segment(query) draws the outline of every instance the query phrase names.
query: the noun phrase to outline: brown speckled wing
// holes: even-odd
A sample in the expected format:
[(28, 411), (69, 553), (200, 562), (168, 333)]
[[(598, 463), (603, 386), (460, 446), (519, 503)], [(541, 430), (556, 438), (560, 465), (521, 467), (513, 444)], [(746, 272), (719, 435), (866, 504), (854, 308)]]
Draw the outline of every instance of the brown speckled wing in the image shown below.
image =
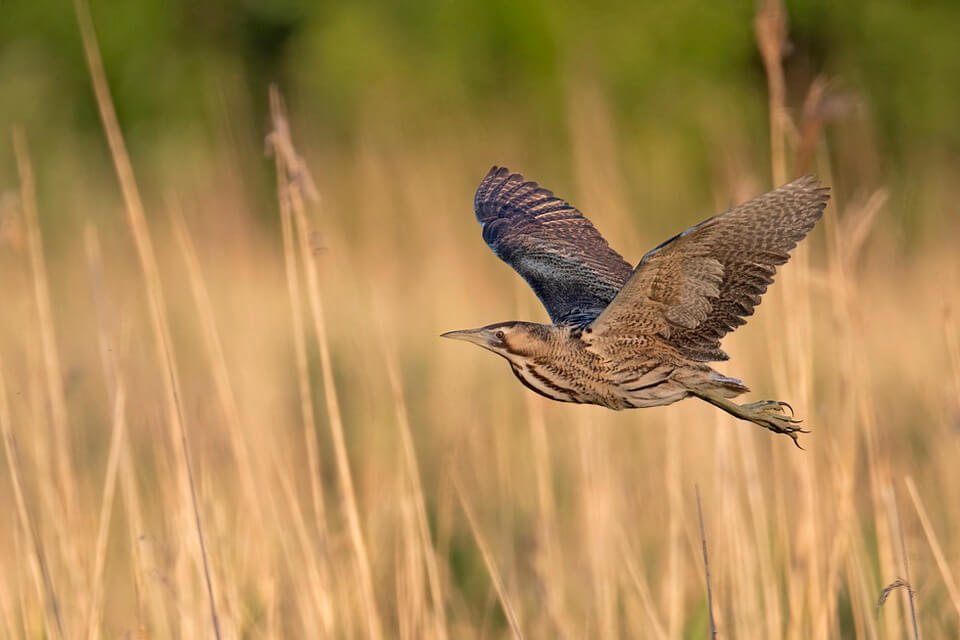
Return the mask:
[(499, 257), (517, 271), (528, 283), (542, 302), (554, 323), (584, 325), (596, 318), (615, 296), (630, 276), (632, 268), (617, 252), (612, 249), (592, 224), (575, 208), (546, 189), (505, 168), (493, 167), (478, 187), (474, 202), (477, 217), (482, 226), (483, 239)]
[(744, 324), (773, 280), (776, 267), (788, 261), (790, 252), (809, 232), (820, 218), (829, 198), (829, 189), (822, 187), (814, 177), (806, 176), (758, 197), (703, 222), (672, 238), (651, 251), (643, 258), (620, 293), (589, 328), (598, 335), (635, 335), (652, 336), (677, 349), (686, 357), (700, 361), (726, 360), (727, 356), (720, 348), (720, 340), (725, 334)]

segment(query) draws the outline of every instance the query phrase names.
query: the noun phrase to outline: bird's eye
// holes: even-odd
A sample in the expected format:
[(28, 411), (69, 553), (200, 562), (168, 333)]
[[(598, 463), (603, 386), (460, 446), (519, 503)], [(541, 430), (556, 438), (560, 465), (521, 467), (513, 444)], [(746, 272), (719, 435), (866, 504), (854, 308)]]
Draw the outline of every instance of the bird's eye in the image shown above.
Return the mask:
[(496, 330), (495, 337), (499, 340), (503, 340), (505, 336), (504, 332), (502, 330), (498, 330), (497, 332)]

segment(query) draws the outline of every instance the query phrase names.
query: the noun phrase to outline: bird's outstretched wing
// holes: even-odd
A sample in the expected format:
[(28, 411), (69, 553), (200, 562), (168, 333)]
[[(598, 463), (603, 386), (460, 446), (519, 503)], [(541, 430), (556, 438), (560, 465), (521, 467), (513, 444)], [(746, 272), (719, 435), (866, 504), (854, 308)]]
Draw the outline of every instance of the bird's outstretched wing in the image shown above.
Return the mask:
[(604, 239), (591, 223), (575, 208), (535, 182), (527, 181), (519, 174), (494, 166), (477, 189), (474, 202), (477, 217), (483, 228), (483, 238), (495, 253), (523, 277), (539, 297), (554, 323), (586, 325), (599, 315), (630, 277), (632, 268)]
[(686, 357), (700, 361), (726, 360), (727, 356), (720, 348), (720, 339), (735, 328), (744, 324), (773, 280), (777, 266), (787, 262), (790, 252), (807, 234), (821, 216), (829, 198), (829, 189), (822, 187), (814, 177), (806, 176), (704, 221), (665, 242), (645, 255), (622, 290), (587, 330), (597, 335), (641, 335), (653, 337), (677, 349)]

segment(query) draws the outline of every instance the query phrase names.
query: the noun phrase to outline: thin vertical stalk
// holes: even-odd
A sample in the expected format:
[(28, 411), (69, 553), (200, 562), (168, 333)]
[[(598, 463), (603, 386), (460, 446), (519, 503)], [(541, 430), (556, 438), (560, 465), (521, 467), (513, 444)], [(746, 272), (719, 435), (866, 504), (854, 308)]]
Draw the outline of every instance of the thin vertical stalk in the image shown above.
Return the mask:
[(949, 564), (946, 559), (939, 541), (934, 530), (922, 501), (918, 493), (914, 482), (911, 476), (906, 476), (905, 483), (909, 494), (916, 510), (937, 565), (945, 584), (951, 601), (960, 618), (960, 593)]
[(471, 507), (465, 498), (458, 478), (454, 474), (452, 478), (453, 486), (466, 516), (473, 535), (482, 556), (506, 618), (513, 634), (517, 640), (523, 640), (523, 635), (518, 618), (508, 596), (497, 566), (482, 534), (479, 529)]
[(2, 362), (0, 362), (0, 429), (2, 436), (19, 518), (24, 531), (32, 544), (35, 559), (41, 574), (46, 599), (45, 620), (47, 632), (62, 640), (65, 636), (57, 596), (46, 560), (41, 538), (28, 510), (22, 484), (22, 474), (16, 449), (15, 439), (12, 430)]
[[(88, 221), (84, 230), (84, 237), (90, 282), (97, 319), (97, 333), (102, 370), (110, 405), (115, 406), (118, 393), (119, 371), (118, 353), (125, 353), (129, 335), (129, 323), (123, 324), (117, 350), (111, 333), (109, 319), (113, 317), (106, 289), (101, 249), (96, 228)], [(120, 474), (132, 560), (132, 568), (136, 595), (138, 624), (143, 628), (145, 623), (144, 602), (145, 595), (144, 578), (147, 572), (141, 540), (142, 533), (145, 529), (144, 520), (136, 485), (132, 448), (129, 438), (123, 438), (120, 459)], [(154, 616), (154, 621), (162, 625), (157, 631), (159, 635), (170, 635), (168, 615), (159, 610)], [(156, 609), (156, 601), (150, 600)]]
[(707, 546), (707, 542), (703, 517), (699, 486), (695, 484), (695, 489), (697, 506), (700, 536), (701, 541), (704, 566), (710, 631), (710, 637), (714, 640), (717, 636), (717, 631), (713, 609), (713, 598)]
[[(296, 246), (289, 205), (281, 188), (279, 193), (285, 271), (291, 308), (291, 318), (303, 435), (306, 450), (309, 476), (316, 520), (321, 534), (326, 536), (325, 509), (317, 440), (315, 410), (311, 389), (304, 323), (303, 318), (304, 314), (299, 275), (296, 258)], [(279, 153), (275, 159), (278, 181), (286, 180)]]
[[(306, 520), (301, 510), (294, 485), (293, 476), (288, 465), (281, 464), (277, 458), (278, 454), (275, 450), (271, 452), (274, 457), (274, 464), (283, 494), (288, 503), (293, 522), (292, 529), (302, 550), (302, 555), (288, 552), (287, 536), (281, 536), (281, 543), (293, 571), (301, 571), (305, 566), (307, 578), (310, 586), (309, 591), (319, 615), (324, 634), (329, 638), (335, 634), (336, 607), (331, 601), (331, 579), (326, 547), (321, 550), (322, 558), (318, 560), (314, 541), (310, 535)], [(277, 504), (272, 504), (275, 519), (279, 512)]]
[(306, 289), (319, 350), (325, 400), (350, 538), (358, 571), (369, 637), (379, 639), (382, 635), (382, 628), (374, 594), (372, 575), (366, 545), (364, 541), (346, 446), (326, 328), (315, 257), (310, 245), (310, 239), (302, 193), (316, 193), (305, 167), (294, 149), (278, 91), (272, 87), (270, 95), (274, 130), (270, 138), (277, 161), (278, 195), (282, 215), (295, 221), (303, 269), (307, 277)]
[(541, 400), (528, 394), (526, 398), (527, 414), (530, 430), (534, 470), (536, 481), (539, 516), (539, 532), (544, 559), (538, 566), (542, 566), (542, 580), (545, 591), (547, 612), (554, 621), (561, 636), (571, 637), (574, 635), (569, 618), (569, 609), (565, 605), (565, 584), (562, 557), (558, 550), (556, 507), (550, 475), (551, 461), (550, 449)]
[[(754, 20), (755, 37), (765, 70), (768, 92), (771, 162), (771, 170), (774, 186), (782, 185), (788, 181), (787, 136), (794, 130), (786, 106), (786, 89), (782, 60), (789, 45), (787, 12), (782, 0), (760, 0)], [(807, 567), (805, 579), (801, 584), (791, 574), (787, 583), (788, 598), (798, 613), (788, 617), (788, 637), (809, 634), (809, 630), (804, 630), (801, 615), (805, 607), (814, 618), (825, 603), (820, 557), (815, 551), (823, 546), (818, 539), (820, 532), (819, 523), (816, 461), (802, 463), (796, 456), (791, 461), (803, 492), (795, 541), (791, 546), (799, 562)], [(773, 359), (784, 362), (780, 378), (798, 391), (801, 404), (807, 405), (813, 377), (811, 304), (807, 249), (801, 245), (794, 253), (791, 269), (786, 272), (778, 289), (777, 300), (791, 300), (790, 313), (784, 314), (788, 325), (784, 339), (779, 341), (785, 343), (783, 357)]]
[(685, 568), (684, 555), (681, 547), (684, 527), (683, 514), (682, 474), (679, 457), (680, 445), (679, 422), (671, 412), (666, 427), (664, 451), (663, 480), (667, 495), (668, 509), (666, 532), (667, 542), (666, 574), (663, 588), (667, 611), (667, 636), (672, 639), (681, 637), (683, 624), (682, 619), (686, 588), (685, 579), (688, 573)]
[(44, 366), (44, 374), (51, 414), (55, 444), (55, 456), (61, 491), (60, 495), (68, 521), (76, 508), (75, 478), (70, 454), (69, 429), (61, 366), (55, 336), (48, 279), (45, 262), (43, 244), (39, 226), (34, 176), (24, 132), (18, 127), (13, 129), (13, 141), (21, 188), (21, 198), (34, 287), (34, 295), (37, 308)]
[(902, 523), (897, 502), (895, 489), (891, 484), (888, 488), (888, 500), (890, 508), (893, 512), (891, 519), (896, 525), (903, 574), (907, 587), (904, 591), (904, 596), (907, 602), (907, 608), (909, 612), (912, 629), (912, 640), (919, 640), (920, 636), (919, 628), (909, 563)]
[(783, 70), (781, 62), (787, 36), (787, 23), (786, 12), (781, 0), (760, 0), (760, 6), (755, 17), (754, 25), (755, 35), (765, 70), (768, 87), (769, 120), (772, 176), (776, 186), (787, 182), (787, 161), (785, 132), (787, 116), (785, 104), (786, 94)]
[(263, 511), (254, 481), (252, 459), (247, 443), (236, 398), (230, 378), (224, 350), (216, 324), (212, 305), (196, 251), (181, 210), (171, 198), (169, 209), (174, 231), (188, 270), (188, 278), (202, 329), (207, 353), (211, 366), (218, 398), (225, 415), (230, 432), (229, 437), (237, 467), (237, 474), (256, 522), (263, 522)]
[(100, 636), (103, 594), (103, 572), (109, 535), (109, 527), (113, 509), (117, 475), (126, 429), (126, 392), (124, 380), (120, 377), (115, 384), (115, 392), (112, 434), (108, 456), (95, 550), (91, 603), (88, 618), (88, 639), (94, 640)]
[(170, 333), (164, 310), (165, 304), (154, 251), (133, 169), (110, 94), (88, 5), (84, 0), (75, 0), (74, 6), (89, 72), (105, 133), (123, 196), (129, 225), (134, 239), (146, 286), (152, 328), (155, 339), (158, 358), (164, 369), (163, 383), (168, 412), (171, 439), (179, 449), (182, 463), (178, 471), (183, 492), (187, 495), (194, 522), (214, 633), (218, 640), (221, 636), (212, 576), (209, 566), (192, 465), (189, 442), (180, 399), (182, 395)]
[[(445, 639), (447, 635), (445, 610), (435, 551), (431, 538), (416, 453), (410, 428), (406, 406), (398, 367), (388, 342), (385, 328), (381, 325), (380, 337), (381, 348), (392, 393), (400, 433), (406, 473), (415, 508), (418, 532), (427, 570), (428, 583), (434, 611), (436, 633), (438, 638)], [(384, 317), (381, 313), (377, 316)]]

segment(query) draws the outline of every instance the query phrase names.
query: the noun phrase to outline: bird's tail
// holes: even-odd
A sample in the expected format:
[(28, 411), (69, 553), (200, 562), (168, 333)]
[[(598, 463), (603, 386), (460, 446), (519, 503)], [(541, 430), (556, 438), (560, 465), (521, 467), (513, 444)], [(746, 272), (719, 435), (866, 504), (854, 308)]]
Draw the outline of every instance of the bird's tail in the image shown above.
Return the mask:
[(750, 390), (741, 380), (725, 376), (715, 371), (711, 372), (710, 380), (713, 385), (713, 389), (720, 393), (725, 398), (733, 398), (742, 394), (749, 392)]

